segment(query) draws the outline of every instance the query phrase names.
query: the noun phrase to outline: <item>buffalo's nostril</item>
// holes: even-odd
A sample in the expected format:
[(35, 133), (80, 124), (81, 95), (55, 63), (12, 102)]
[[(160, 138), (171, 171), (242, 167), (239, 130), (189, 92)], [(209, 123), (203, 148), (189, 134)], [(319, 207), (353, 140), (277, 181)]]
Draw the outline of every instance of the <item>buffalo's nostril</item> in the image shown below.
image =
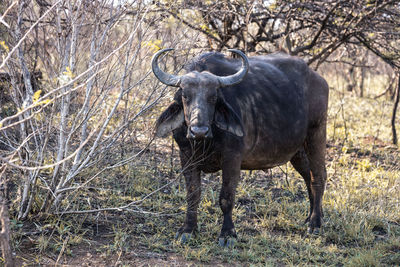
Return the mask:
[(209, 127), (205, 126), (198, 127), (196, 126), (191, 126), (190, 129), (191, 133), (195, 136), (193, 137), (200, 138), (205, 137), (205, 136), (208, 132), (209, 131)]

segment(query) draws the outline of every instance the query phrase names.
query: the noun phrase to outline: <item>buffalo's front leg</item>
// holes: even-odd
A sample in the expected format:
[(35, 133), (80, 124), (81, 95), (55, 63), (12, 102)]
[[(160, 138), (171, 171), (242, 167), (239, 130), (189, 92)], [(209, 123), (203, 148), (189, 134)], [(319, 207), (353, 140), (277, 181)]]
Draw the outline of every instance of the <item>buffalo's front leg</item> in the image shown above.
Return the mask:
[(240, 159), (230, 159), (226, 161), (223, 161), (222, 168), (222, 186), (219, 200), (221, 209), (223, 213), (223, 223), (219, 239), (219, 243), (221, 246), (225, 246), (229, 247), (233, 246), (234, 239), (232, 239), (237, 237), (232, 218), (232, 212), (235, 202), (235, 197), (236, 189), (240, 176)]
[(197, 229), (197, 210), (200, 202), (201, 196), (201, 188), (200, 171), (194, 166), (185, 166), (185, 164), (182, 164), (183, 168), (183, 174), (185, 178), (186, 188), (186, 194), (187, 206), (186, 217), (184, 225), (179, 229), (176, 235), (176, 239), (180, 239), (182, 243), (186, 242)]

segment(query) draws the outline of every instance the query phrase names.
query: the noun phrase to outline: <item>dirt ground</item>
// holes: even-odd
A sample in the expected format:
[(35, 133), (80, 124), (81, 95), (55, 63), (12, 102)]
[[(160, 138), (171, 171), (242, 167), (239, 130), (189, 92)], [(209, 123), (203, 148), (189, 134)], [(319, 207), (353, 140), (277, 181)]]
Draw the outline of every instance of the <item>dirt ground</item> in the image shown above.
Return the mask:
[(96, 248), (81, 246), (73, 249), (73, 256), (66, 256), (64, 255), (58, 259), (58, 255), (41, 255), (39, 262), (31, 253), (22, 251), (17, 254), (16, 266), (93, 266), (97, 267), (120, 266), (133, 266), (137, 267), (158, 266), (183, 266), (187, 267), (192, 266), (219, 266), (223, 267), (234, 266), (243, 266), (243, 263), (238, 264), (218, 262), (210, 262), (206, 263), (197, 261), (191, 261), (185, 260), (182, 256), (172, 253), (156, 253), (148, 251), (144, 248), (140, 248), (134, 249), (126, 253), (116, 253), (112, 255), (106, 255), (103, 253), (96, 251)]

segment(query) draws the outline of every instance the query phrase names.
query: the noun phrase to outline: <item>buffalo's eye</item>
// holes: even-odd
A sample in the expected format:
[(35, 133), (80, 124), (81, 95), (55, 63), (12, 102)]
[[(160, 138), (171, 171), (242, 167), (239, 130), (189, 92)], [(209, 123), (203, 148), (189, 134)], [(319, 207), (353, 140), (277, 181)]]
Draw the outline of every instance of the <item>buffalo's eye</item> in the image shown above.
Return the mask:
[(185, 94), (182, 94), (182, 97), (184, 101), (189, 101), (189, 96)]

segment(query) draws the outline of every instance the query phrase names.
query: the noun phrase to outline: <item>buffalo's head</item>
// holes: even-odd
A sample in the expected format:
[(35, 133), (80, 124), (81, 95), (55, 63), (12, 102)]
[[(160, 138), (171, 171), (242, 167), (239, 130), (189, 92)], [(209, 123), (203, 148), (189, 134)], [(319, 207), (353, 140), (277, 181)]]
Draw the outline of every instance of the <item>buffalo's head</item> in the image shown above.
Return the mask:
[(163, 84), (180, 88), (175, 95), (174, 102), (162, 113), (157, 122), (156, 127), (156, 136), (165, 136), (170, 132), (186, 123), (187, 127), (187, 138), (194, 139), (212, 138), (211, 124), (215, 124), (219, 128), (229, 132), (237, 136), (243, 136), (243, 129), (241, 120), (234, 110), (225, 100), (219, 88), (234, 85), (240, 83), (248, 72), (249, 65), (247, 57), (241, 51), (233, 49), (229, 50), (239, 55), (242, 60), (242, 68), (236, 73), (229, 76), (217, 76), (207, 71), (198, 72), (194, 71), (188, 73), (182, 76), (178, 76), (165, 73), (158, 67), (158, 59), (160, 55), (173, 49), (162, 49), (153, 56), (152, 63), (152, 68), (155, 75)]

